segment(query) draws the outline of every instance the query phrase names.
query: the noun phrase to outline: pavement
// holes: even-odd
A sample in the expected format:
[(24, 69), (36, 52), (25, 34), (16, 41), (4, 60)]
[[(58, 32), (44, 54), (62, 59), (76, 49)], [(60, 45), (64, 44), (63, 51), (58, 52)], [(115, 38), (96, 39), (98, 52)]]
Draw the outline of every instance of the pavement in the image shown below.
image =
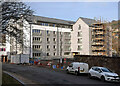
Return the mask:
[(66, 70), (61, 69), (63, 70), (59, 69), (54, 69), (54, 70), (50, 68), (43, 67), (33, 66), (26, 66), (22, 65), (10, 64), (2, 64), (2, 67), (3, 71), (9, 72), (11, 74), (20, 80), (26, 85), (32, 85), (30, 86), (37, 85), (35, 86), (39, 85), (37, 86), (41, 85), (39, 86), (44, 85), (42, 86), (47, 85), (55, 85), (53, 86), (60, 85), (66, 85), (64, 86), (69, 85), (93, 85), (91, 86), (95, 85), (99, 86), (97, 85), (103, 86), (101, 85), (106, 86), (120, 86), (119, 83), (115, 83), (103, 82), (98, 79), (89, 79), (87, 75), (83, 75), (77, 76), (73, 74), (68, 74), (64, 71)]

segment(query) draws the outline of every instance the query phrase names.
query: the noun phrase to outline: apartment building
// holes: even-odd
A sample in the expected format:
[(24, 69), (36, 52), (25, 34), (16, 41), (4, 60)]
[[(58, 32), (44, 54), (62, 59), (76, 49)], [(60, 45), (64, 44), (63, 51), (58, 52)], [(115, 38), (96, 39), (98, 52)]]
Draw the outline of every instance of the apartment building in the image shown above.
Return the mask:
[(92, 47), (91, 51), (92, 49), (92, 54), (95, 55), (110, 56), (112, 56), (112, 30), (110, 26), (108, 25), (110, 24), (100, 23), (102, 22), (98, 22), (91, 25), (93, 26), (91, 26), (92, 32)]
[(31, 42), (32, 46), (32, 57), (34, 58), (47, 59), (56, 58), (60, 58), (61, 55), (64, 58), (71, 58), (72, 55), (71, 50), (71, 37), (72, 25), (75, 23), (72, 21), (68, 21), (57, 19), (44, 17), (38, 16), (34, 16), (34, 24), (31, 24), (32, 28), (32, 44)]
[(119, 31), (118, 33), (119, 30), (117, 29), (113, 29), (112, 32), (112, 50), (113, 56), (118, 56), (119, 52), (118, 54), (119, 51), (117, 50), (119, 49), (118, 46), (119, 43), (118, 42), (119, 34), (118, 36)]
[[(32, 21), (32, 22), (29, 20), (24, 20), (23, 25), (21, 26), (17, 25), (19, 29), (23, 30), (23, 35), (21, 35), (22, 37), (23, 43), (21, 46), (20, 42), (16, 42), (16, 39), (11, 37), (10, 40), (11, 41), (12, 41), (10, 49), (10, 52), (14, 52), (17, 51), (17, 54), (29, 54), (31, 59), (32, 58), (45, 59), (47, 60), (55, 58), (61, 58), (59, 57), (66, 58), (73, 58), (74, 55), (102, 55), (111, 56), (111, 35), (110, 31), (109, 31), (111, 27), (108, 25), (105, 26), (105, 24), (97, 24), (95, 20), (93, 19), (85, 18), (81, 17), (76, 21), (69, 21), (58, 19), (45, 17), (37, 16), (33, 16)], [(104, 45), (103, 45), (101, 45), (102, 42), (101, 41), (97, 41), (100, 37), (104, 37), (104, 41), (102, 40), (104, 43)], [(99, 34), (95, 31), (98, 31), (103, 34)], [(104, 46), (104, 48), (103, 50), (103, 46)], [(105, 35), (104, 33), (105, 31)]]
[(91, 55), (92, 54), (91, 49), (91, 27), (90, 29), (91, 23), (92, 25), (95, 21), (95, 20), (87, 18), (84, 18), (80, 17), (75, 23), (73, 26), (73, 31), (71, 32), (72, 38), (71, 36), (72, 45), (71, 46), (72, 50), (71, 51), (73, 55)]
[(7, 56), (8, 58), (8, 52), (10, 52), (9, 49), (10, 51), (10, 46), (7, 40), (8, 36), (9, 35), (7, 35), (0, 33), (0, 62), (7, 62), (8, 60)]

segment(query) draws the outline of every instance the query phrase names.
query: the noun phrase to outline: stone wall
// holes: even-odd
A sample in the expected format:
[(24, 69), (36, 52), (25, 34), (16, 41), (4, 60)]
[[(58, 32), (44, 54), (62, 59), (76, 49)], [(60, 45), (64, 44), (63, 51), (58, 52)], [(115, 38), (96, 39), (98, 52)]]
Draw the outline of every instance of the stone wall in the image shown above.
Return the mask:
[(98, 56), (93, 56), (81, 55), (78, 55), (74, 56), (74, 61), (79, 62), (77, 61), (81, 62), (84, 62), (89, 64), (89, 68), (91, 68), (93, 66), (102, 66), (108, 68), (112, 70), (120, 75), (120, 57), (112, 57)]

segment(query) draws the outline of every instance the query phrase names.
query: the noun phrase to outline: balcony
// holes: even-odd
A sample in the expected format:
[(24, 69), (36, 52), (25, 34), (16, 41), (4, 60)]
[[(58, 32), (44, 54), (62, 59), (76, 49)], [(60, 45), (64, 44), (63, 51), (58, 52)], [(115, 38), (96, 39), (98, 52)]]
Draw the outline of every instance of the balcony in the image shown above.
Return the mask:
[(34, 49), (33, 47), (33, 51), (42, 51), (42, 48), (38, 49), (40, 48), (36, 49), (38, 48)]
[(97, 30), (95, 29), (103, 29), (103, 27), (102, 27), (97, 26), (97, 27), (91, 29)]
[(42, 33), (32, 33), (33, 36), (42, 36)]
[(71, 39), (71, 36), (69, 35), (65, 35), (64, 38), (67, 39)]
[(46, 35), (49, 36), (50, 36), (50, 32), (49, 34)]
[(50, 41), (47, 41), (47, 44), (50, 44)]
[(57, 34), (53, 34), (54, 38), (56, 35)]
[(104, 43), (102, 42), (93, 42), (92, 45), (104, 45)]
[(79, 41), (76, 43), (81, 44), (82, 44), (82, 41)]
[(66, 49), (63, 51), (71, 51), (71, 49)]
[(105, 52), (105, 50), (92, 50), (92, 52)]
[(77, 35), (78, 37), (82, 37), (82, 35)]
[(96, 47), (103, 47), (105, 45), (100, 44), (102, 45), (95, 45), (97, 44), (91, 46)]
[(105, 38), (103, 37), (96, 37), (92, 39), (95, 39), (100, 40)]
[(33, 41), (33, 44), (38, 44), (42, 43), (42, 41)]
[(54, 44), (56, 44), (56, 41), (53, 41)]
[(56, 51), (56, 47), (55, 49), (52, 50), (55, 51)]
[(66, 42), (63, 44), (71, 44), (71, 42)]
[(50, 51), (50, 48), (48, 48), (47, 51)]

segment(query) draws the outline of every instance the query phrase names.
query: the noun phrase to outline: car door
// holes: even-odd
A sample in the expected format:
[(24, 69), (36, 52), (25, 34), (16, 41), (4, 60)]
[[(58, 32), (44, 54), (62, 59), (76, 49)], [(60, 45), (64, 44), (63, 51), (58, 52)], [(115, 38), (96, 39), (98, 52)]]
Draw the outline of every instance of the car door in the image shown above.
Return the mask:
[(97, 76), (95, 75), (96, 73), (96, 68), (95, 67), (91, 69), (91, 75), (93, 76)]
[(101, 78), (101, 74), (103, 72), (99, 69), (101, 68), (97, 68), (96, 75), (98, 78)]
[(101, 77), (101, 72), (100, 68), (96, 68), (95, 71), (95, 76), (99, 78)]
[(72, 62), (69, 66), (69, 71), (72, 72), (73, 72), (73, 66)]

